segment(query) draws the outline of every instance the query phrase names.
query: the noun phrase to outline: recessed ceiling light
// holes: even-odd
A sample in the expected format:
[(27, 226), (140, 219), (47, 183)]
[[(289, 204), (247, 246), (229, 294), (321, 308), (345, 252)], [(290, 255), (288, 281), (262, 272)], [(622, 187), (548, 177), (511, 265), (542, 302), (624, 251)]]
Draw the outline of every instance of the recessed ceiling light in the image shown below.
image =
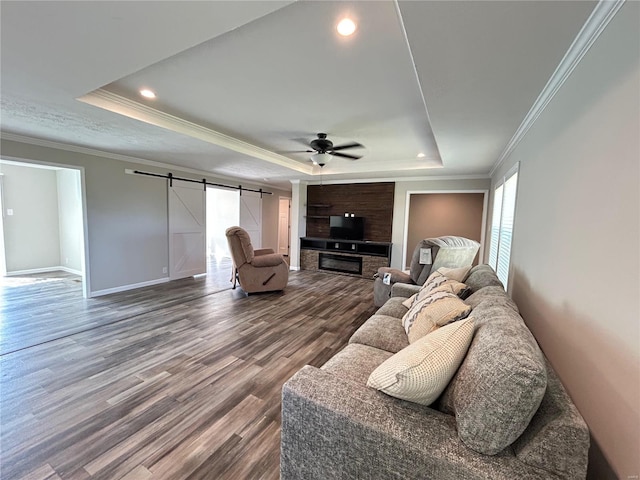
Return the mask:
[(144, 97), (147, 98), (152, 99), (156, 98), (156, 94), (151, 90), (147, 89), (141, 89), (139, 93)]
[(424, 158), (426, 155), (423, 153), (421, 152), (417, 154), (417, 158)]
[(336, 28), (339, 34), (343, 36), (349, 36), (354, 33), (356, 29), (356, 25), (353, 20), (347, 18), (343, 18), (338, 24)]

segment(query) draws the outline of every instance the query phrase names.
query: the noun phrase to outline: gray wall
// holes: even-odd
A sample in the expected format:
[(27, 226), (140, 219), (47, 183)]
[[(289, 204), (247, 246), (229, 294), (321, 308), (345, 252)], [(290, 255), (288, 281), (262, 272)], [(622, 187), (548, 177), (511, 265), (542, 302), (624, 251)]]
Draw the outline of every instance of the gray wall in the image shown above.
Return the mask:
[(640, 200), (639, 193), (640, 127), (639, 2), (626, 2), (522, 141), (493, 178), (494, 182), (516, 163), (520, 161), (519, 180), (512, 255), (512, 294), (528, 324), (590, 427), (595, 444), (590, 457), (590, 479), (614, 478), (605, 461), (607, 460), (619, 478), (636, 478), (640, 473), (640, 380), (639, 355), (640, 325), (639, 292)]
[[(3, 159), (49, 162), (66, 166), (78, 166), (84, 168), (88, 231), (89, 265), (90, 288), (93, 292), (157, 281), (167, 277), (162, 271), (168, 264), (167, 190), (165, 180), (155, 178), (126, 174), (124, 169), (135, 169), (165, 174), (168, 170), (164, 168), (109, 159), (102, 157), (17, 142), (3, 139), (1, 145)], [(273, 218), (263, 217), (263, 225), (277, 225), (277, 215)], [(229, 180), (207, 177), (210, 182), (228, 184)], [(172, 172), (191, 178), (193, 173), (180, 173), (179, 168), (171, 168)], [(260, 188), (242, 181), (242, 185), (248, 188)]]
[(56, 170), (60, 250), (59, 256), (60, 266), (82, 273), (83, 229), (81, 186), (80, 175), (78, 171), (66, 169)]
[(5, 215), (7, 209), (13, 209), (14, 215), (4, 217), (4, 225), (6, 268), (8, 273), (19, 271), (55, 267), (60, 265), (60, 251), (56, 170), (33, 168), (1, 163), (0, 169), (4, 174), (4, 201)]

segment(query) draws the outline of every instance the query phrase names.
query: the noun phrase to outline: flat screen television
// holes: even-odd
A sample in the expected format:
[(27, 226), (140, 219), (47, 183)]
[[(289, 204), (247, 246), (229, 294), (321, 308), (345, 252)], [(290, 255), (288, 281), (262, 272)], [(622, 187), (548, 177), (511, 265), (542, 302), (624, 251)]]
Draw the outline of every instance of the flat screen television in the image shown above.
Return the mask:
[(364, 240), (364, 217), (354, 217), (330, 216), (330, 238), (335, 239), (358, 240)]

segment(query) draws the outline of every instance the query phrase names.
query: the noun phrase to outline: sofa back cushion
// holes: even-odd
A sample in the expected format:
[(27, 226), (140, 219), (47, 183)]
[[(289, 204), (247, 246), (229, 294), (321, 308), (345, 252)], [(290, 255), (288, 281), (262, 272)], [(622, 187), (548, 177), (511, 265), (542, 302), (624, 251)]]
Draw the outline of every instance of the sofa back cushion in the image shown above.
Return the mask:
[(506, 294), (501, 286), (487, 286), (479, 289), (469, 296), (464, 299), (465, 303), (469, 305), (473, 309), (475, 308), (483, 302), (488, 299), (494, 303), (494, 304), (501, 303), (513, 309), (518, 314), (519, 310), (515, 302)]
[(481, 264), (473, 267), (464, 281), (471, 289), (474, 292), (486, 286), (501, 286), (504, 290), (504, 286), (497, 276), (493, 268), (486, 264)]
[(487, 295), (472, 311), (476, 327), (474, 338), (463, 362), (439, 401), (439, 410), (455, 415), (460, 439), (468, 447), (478, 452), (489, 455), (496, 454), (514, 442), (526, 428), (539, 406), (547, 387), (547, 375), (544, 358), (534, 338), (515, 309), (510, 307), (503, 290), (493, 289), (493, 295)]
[(589, 430), (584, 420), (571, 400), (550, 364), (547, 360), (547, 388), (540, 406), (524, 433), (516, 441), (512, 447), (517, 458), (527, 464), (548, 471), (557, 472), (561, 478), (572, 479), (585, 479), (587, 474), (588, 456), (590, 440)]

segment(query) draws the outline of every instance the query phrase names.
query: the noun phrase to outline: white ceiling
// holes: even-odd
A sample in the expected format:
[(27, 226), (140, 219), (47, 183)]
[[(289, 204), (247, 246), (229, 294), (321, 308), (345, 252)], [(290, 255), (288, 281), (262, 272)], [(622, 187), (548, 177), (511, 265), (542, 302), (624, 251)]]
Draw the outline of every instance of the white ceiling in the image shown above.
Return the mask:
[[(290, 179), (312, 179), (321, 172), (325, 180), (463, 175), (487, 175), (518, 128), (596, 4), (590, 1), (443, 1), (370, 1), (348, 2), (313, 1), (117, 2), (1, 2), (1, 132), (26, 136), (285, 187)], [(364, 157), (356, 161), (336, 158), (322, 169), (312, 166), (307, 153), (290, 153), (305, 148), (297, 139), (311, 140), (317, 132), (326, 132), (335, 144), (357, 141), (366, 148), (347, 151)], [(356, 34), (346, 39), (335, 35), (335, 23), (346, 14), (358, 21)], [(142, 86), (155, 90), (159, 98), (151, 101), (137, 95)]]

